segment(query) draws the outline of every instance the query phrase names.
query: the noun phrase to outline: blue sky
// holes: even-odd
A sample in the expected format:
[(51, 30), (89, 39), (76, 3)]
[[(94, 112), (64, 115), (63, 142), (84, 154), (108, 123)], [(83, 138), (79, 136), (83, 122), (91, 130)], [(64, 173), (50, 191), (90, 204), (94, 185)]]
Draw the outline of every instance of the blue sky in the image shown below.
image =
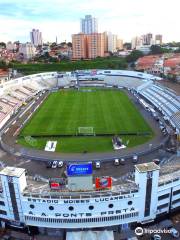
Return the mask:
[(32, 28), (39, 28), (42, 32), (44, 41), (55, 41), (56, 36), (58, 37), (58, 41), (71, 40), (71, 34), (80, 32), (80, 18), (83, 18), (85, 14), (90, 14), (98, 18), (99, 32), (104, 31), (111, 31), (126, 41), (130, 41), (132, 37), (150, 32), (154, 34), (163, 34), (165, 41), (180, 41), (180, 26), (179, 28), (180, 16), (179, 12), (180, 6), (180, 1), (178, 0), (165, 1), (161, 0), (102, 0), (24, 0), (0, 0), (0, 41), (11, 41), (19, 40), (23, 42), (29, 41), (29, 33)]

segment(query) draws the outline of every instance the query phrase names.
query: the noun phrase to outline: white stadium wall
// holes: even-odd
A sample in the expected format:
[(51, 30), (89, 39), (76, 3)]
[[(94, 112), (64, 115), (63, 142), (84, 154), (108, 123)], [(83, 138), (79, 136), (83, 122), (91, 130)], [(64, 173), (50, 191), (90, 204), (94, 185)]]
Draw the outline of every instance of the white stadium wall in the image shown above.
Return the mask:
[[(122, 183), (121, 186), (117, 185), (113, 186), (112, 190), (97, 192), (92, 191), (76, 192), (77, 191), (53, 192), (49, 191), (42, 193), (35, 187), (32, 192), (32, 186), (26, 183), (25, 169), (8, 167), (4, 169), (0, 172), (2, 187), (2, 192), (0, 195), (0, 215), (1, 221), (15, 221), (25, 225), (49, 228), (55, 228), (74, 229), (103, 227), (120, 225), (130, 223), (143, 223), (148, 221), (152, 221), (162, 214), (166, 214), (175, 209), (180, 208), (180, 178), (172, 174), (168, 174), (167, 178), (162, 179), (159, 175), (160, 167), (153, 163), (135, 165), (135, 181), (133, 186), (127, 185)], [(172, 201), (168, 201), (171, 197)], [(123, 190), (118, 189), (122, 187)]]

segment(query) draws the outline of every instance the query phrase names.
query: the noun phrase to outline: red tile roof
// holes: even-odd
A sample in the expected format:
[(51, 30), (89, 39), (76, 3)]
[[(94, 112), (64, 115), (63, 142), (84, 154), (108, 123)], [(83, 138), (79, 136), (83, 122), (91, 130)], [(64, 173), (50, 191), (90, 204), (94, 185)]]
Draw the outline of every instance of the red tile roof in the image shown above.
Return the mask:
[(0, 76), (7, 76), (8, 75), (8, 71), (4, 70), (5, 69), (0, 69)]
[(180, 57), (172, 57), (174, 58), (167, 59), (164, 61), (164, 65), (165, 67), (169, 67), (172, 68), (178, 66), (176, 65), (180, 65)]
[(144, 69), (153, 67), (153, 66), (157, 60), (158, 59), (161, 57), (158, 55), (151, 55), (149, 56), (145, 56), (138, 59), (137, 64), (137, 69)]

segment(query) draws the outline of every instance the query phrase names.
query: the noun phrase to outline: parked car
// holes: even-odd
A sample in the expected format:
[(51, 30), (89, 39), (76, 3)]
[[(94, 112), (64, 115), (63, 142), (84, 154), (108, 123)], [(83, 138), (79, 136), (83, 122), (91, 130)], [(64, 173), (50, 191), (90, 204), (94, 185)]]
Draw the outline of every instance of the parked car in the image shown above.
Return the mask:
[(174, 227), (170, 227), (169, 230), (170, 230), (170, 234), (175, 238), (179, 238), (180, 234), (179, 233)]
[(96, 161), (95, 165), (98, 170), (101, 166), (101, 165), (100, 161)]
[(48, 168), (51, 168), (52, 166), (52, 161), (48, 161), (46, 164), (47, 169)]
[(136, 155), (134, 155), (132, 161), (134, 162), (132, 163), (137, 163), (138, 161), (138, 156)]
[(119, 159), (115, 159), (114, 161), (114, 165), (118, 166), (120, 163)]
[(125, 159), (123, 158), (120, 159), (120, 164), (123, 165), (125, 165)]
[(58, 161), (53, 161), (51, 168), (57, 168), (58, 164)]
[(63, 167), (63, 161), (58, 161), (58, 163), (57, 167), (59, 168)]

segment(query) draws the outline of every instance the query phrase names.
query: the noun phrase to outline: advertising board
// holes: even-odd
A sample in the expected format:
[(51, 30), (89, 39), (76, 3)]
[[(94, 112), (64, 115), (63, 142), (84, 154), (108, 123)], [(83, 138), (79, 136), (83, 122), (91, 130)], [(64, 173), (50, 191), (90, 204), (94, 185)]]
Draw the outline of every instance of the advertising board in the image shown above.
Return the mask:
[(97, 190), (104, 189), (111, 189), (112, 185), (112, 178), (110, 177), (97, 177), (95, 181), (95, 185)]
[(67, 165), (67, 175), (70, 176), (74, 176), (87, 175), (91, 175), (92, 173), (92, 163), (86, 163), (82, 164), (71, 164)]
[(52, 190), (65, 189), (66, 185), (66, 180), (63, 178), (51, 178), (49, 181), (49, 185)]

